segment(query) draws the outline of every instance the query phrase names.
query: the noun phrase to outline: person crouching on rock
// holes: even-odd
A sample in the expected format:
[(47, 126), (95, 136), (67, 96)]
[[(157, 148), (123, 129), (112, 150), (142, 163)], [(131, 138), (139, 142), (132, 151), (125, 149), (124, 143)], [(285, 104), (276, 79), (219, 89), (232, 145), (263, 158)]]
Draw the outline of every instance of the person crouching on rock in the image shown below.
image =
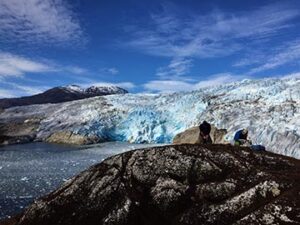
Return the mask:
[(234, 145), (239, 146), (248, 146), (252, 145), (251, 139), (250, 141), (248, 138), (248, 131), (247, 129), (244, 129), (237, 131), (234, 137)]
[(204, 144), (212, 144), (212, 140), (210, 136), (211, 126), (208, 122), (204, 121), (203, 121), (201, 125), (200, 123), (199, 130), (200, 128), (199, 143)]

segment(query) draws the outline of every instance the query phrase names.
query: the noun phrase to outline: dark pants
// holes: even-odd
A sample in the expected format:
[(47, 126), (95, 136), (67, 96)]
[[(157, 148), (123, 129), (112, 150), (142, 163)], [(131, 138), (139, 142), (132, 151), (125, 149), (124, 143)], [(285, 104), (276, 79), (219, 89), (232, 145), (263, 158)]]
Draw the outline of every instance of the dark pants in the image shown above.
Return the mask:
[(212, 140), (209, 134), (207, 138), (204, 138), (203, 136), (203, 144), (212, 144)]

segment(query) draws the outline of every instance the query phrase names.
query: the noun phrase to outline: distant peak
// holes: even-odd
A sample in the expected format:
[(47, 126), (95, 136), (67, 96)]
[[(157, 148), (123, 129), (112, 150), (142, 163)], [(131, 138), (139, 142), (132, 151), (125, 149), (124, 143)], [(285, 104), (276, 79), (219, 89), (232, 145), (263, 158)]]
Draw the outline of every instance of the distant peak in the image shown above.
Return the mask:
[(96, 93), (103, 94), (123, 94), (128, 93), (128, 91), (124, 89), (114, 85), (110, 84), (97, 85), (93, 85), (89, 87), (84, 88), (78, 85), (71, 84), (73, 85), (70, 85), (59, 87), (70, 92), (75, 92), (89, 94), (98, 94)]
[(112, 85), (103, 85), (99, 86), (101, 85), (97, 86), (92, 86), (85, 89), (85, 92), (88, 93), (100, 92), (101, 93), (113, 93), (124, 94), (129, 92), (127, 91), (126, 90), (116, 86)]
[(62, 86), (52, 88), (42, 93), (30, 96), (8, 99), (0, 99), (0, 109), (10, 108), (11, 107), (37, 104), (56, 103), (64, 102), (82, 99), (99, 96), (118, 94), (124, 94), (128, 93), (128, 91), (119, 87), (111, 85), (104, 86), (93, 86), (85, 88), (81, 87), (78, 85), (68, 85)]
[(68, 86), (64, 86), (63, 88), (69, 90), (70, 91), (79, 92), (83, 92), (84, 90), (84, 89), (77, 85), (66, 85)]

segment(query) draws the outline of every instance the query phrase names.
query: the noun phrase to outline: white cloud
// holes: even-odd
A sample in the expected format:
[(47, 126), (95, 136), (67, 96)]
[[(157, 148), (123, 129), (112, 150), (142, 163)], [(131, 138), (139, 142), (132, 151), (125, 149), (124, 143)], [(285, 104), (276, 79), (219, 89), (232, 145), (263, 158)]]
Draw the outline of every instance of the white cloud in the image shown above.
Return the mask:
[(147, 91), (164, 93), (173, 92), (190, 91), (208, 87), (216, 86), (241, 80), (247, 78), (246, 76), (238, 76), (227, 73), (222, 73), (224, 74), (218, 74), (212, 75), (208, 78), (210, 79), (200, 81), (195, 83), (182, 81), (180, 80), (157, 80), (151, 81), (145, 84), (144, 85), (144, 89)]
[(108, 68), (101, 68), (100, 67), (99, 72), (94, 72), (88, 69), (78, 66), (70, 66), (56, 65), (58, 71), (64, 71), (68, 72), (72, 74), (79, 75), (86, 75), (90, 74), (101, 75), (115, 75), (119, 73), (119, 71), (118, 69), (114, 67)]
[(291, 79), (295, 78), (296, 79), (300, 79), (300, 72), (295, 73), (287, 74), (279, 77), (283, 78), (281, 79)]
[(266, 50), (264, 51), (260, 49), (250, 49), (252, 50), (248, 50), (248, 52), (241, 58), (238, 61), (234, 62), (232, 66), (235, 67), (241, 67), (257, 65), (261, 64), (265, 59), (265, 54)]
[(11, 98), (16, 97), (15, 93), (14, 92), (10, 90), (6, 90), (2, 89), (1, 91), (0, 89), (0, 98)]
[[(0, 77), (22, 77), (29, 73), (50, 73), (48, 72), (57, 73), (69, 73), (73, 75), (84, 75), (92, 73), (87, 69), (79, 66), (73, 65), (65, 65), (57, 63), (54, 61), (46, 59), (38, 59), (38, 60), (10, 53), (0, 51)], [(111, 73), (116, 73), (117, 69), (111, 67)]]
[(1, 53), (0, 51), (0, 77), (6, 77), (11, 76), (20, 77), (27, 73), (34, 73), (49, 72), (53, 70), (53, 68), (52, 68), (47, 65), (43, 63), (39, 62), (19, 56), (8, 53)]
[(33, 86), (19, 85), (14, 83), (10, 83), (11, 87), (13, 87), (19, 94), (19, 96), (29, 95), (33, 95), (38, 94), (48, 89), (50, 89), (50, 87), (46, 86), (39, 87)]
[(110, 74), (114, 75), (119, 73), (118, 69), (114, 68), (108, 68), (107, 70)]
[(250, 11), (246, 11), (236, 14), (221, 12), (216, 10), (206, 15), (196, 15), (192, 13), (183, 13), (183, 17), (177, 12), (184, 10), (173, 10), (175, 6), (171, 7), (167, 5), (161, 13), (151, 15), (149, 23), (131, 30), (132, 38), (126, 45), (148, 54), (175, 58), (178, 57), (195, 57), (204, 58), (226, 56), (238, 51), (244, 48), (245, 43), (256, 42), (261, 40), (266, 41), (284, 29), (291, 27), (288, 22), (300, 15), (300, 11), (296, 7), (289, 5), (280, 3), (276, 4), (273, 4)]
[(173, 79), (173, 80), (177, 78), (178, 79), (182, 76), (188, 74), (192, 65), (192, 60), (183, 58), (176, 58), (172, 60), (168, 66), (158, 68), (156, 75), (162, 79)]
[(66, 44), (75, 43), (81, 43), (85, 40), (82, 29), (75, 14), (71, 9), (70, 5), (68, 5), (67, 1), (59, 0), (0, 0), (0, 37), (6, 41), (23, 41), (33, 43), (39, 42), (43, 43), (58, 44), (62, 43)]
[(66, 66), (64, 69), (64, 70), (73, 74), (81, 75), (82, 74), (86, 74), (90, 72), (86, 69), (78, 66)]
[(287, 64), (298, 62), (300, 59), (300, 40), (298, 40), (286, 45), (279, 47), (281, 48), (276, 48), (268, 54), (264, 55), (264, 60), (261, 61), (265, 63), (263, 63), (256, 67), (251, 69), (248, 74), (253, 74), (264, 71), (273, 69), (281, 66)]
[(1, 86), (6, 87), (4, 88), (1, 87), (0, 94), (0, 98), (8, 98), (24, 96), (33, 95), (40, 93), (50, 88), (49, 86), (33, 86), (23, 85), (16, 83), (3, 80), (1, 80), (0, 83)]
[(101, 68), (99, 71), (100, 73), (105, 75), (110, 74), (111, 75), (115, 75), (119, 73), (119, 70), (117, 68), (113, 67), (109, 68)]

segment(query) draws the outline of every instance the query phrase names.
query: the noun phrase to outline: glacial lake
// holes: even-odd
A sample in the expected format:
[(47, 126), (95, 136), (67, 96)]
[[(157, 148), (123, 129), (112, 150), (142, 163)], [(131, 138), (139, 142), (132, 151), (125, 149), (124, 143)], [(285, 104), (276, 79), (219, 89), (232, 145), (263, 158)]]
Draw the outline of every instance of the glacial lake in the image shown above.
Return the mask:
[(22, 211), (37, 198), (42, 196), (54, 190), (60, 186), (68, 179), (93, 165), (102, 161), (106, 158), (116, 154), (135, 149), (153, 146), (158, 146), (151, 144), (134, 144), (114, 142), (109, 142), (95, 145), (83, 146), (70, 146), (45, 143), (34, 143), (19, 145), (0, 147), (0, 220), (11, 216)]

